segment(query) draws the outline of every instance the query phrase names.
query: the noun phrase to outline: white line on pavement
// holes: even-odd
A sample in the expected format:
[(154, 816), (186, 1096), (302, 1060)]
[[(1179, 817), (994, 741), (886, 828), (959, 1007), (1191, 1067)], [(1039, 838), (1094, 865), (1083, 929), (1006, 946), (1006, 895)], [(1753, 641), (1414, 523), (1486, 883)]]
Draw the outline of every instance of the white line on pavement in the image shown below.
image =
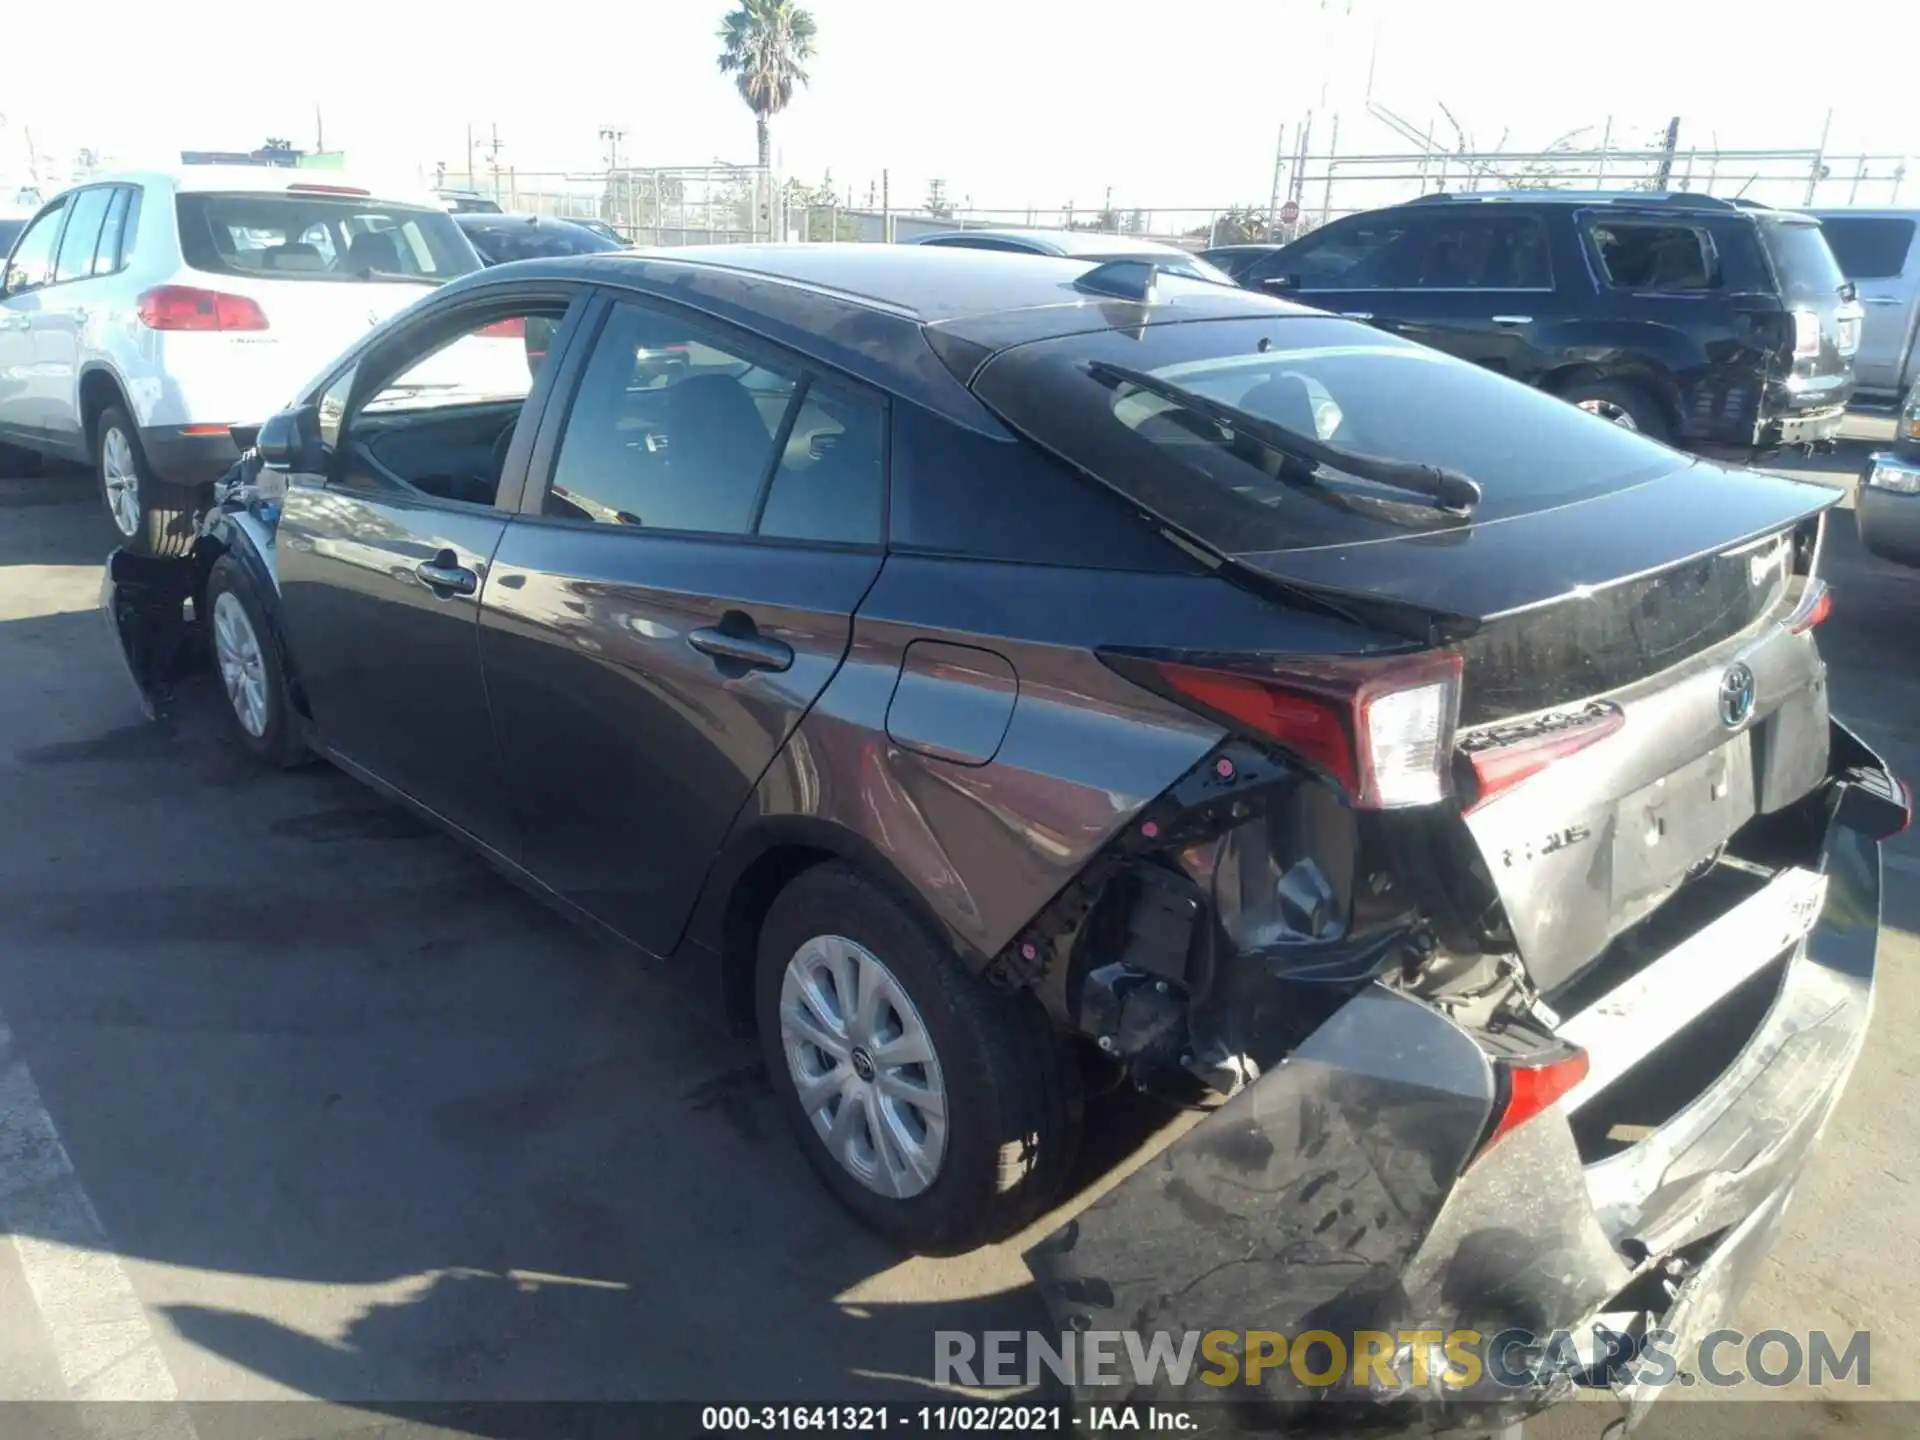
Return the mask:
[[(74, 1400), (164, 1403), (177, 1400), (177, 1389), (139, 1301), (80, 1182), (7, 1024), (0, 1018), (0, 1231), (11, 1234), (29, 1290), (52, 1340), (62, 1379)], [(194, 1432), (184, 1412), (176, 1412), (155, 1429), (190, 1440)]]

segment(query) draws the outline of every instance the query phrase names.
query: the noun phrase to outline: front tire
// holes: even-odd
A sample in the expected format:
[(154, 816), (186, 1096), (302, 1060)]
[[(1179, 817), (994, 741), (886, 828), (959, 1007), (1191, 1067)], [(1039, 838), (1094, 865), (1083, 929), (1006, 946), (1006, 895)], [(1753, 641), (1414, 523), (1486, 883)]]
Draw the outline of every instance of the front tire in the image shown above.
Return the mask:
[(103, 411), (96, 425), (94, 448), (96, 475), (109, 518), (129, 549), (155, 557), (176, 558), (187, 555), (194, 545), (198, 503), (203, 487), (173, 485), (156, 477), (140, 443), (138, 431), (122, 409), (112, 405)]
[(212, 566), (205, 592), (206, 615), (204, 622), (226, 702), (225, 708), (231, 730), (242, 746), (266, 763), (285, 770), (309, 762), (313, 757), (303, 739), (292, 703), (275, 630), (246, 570), (230, 555), (224, 555)]
[(829, 862), (804, 873), (776, 898), (761, 931), (757, 975), (757, 1015), (763, 1051), (773, 1086), (807, 1159), (827, 1187), (863, 1224), (918, 1254), (955, 1254), (1010, 1236), (1043, 1211), (1061, 1188), (1077, 1145), (1080, 1115), (1077, 1072), (1037, 1001), (1029, 994), (1005, 995), (965, 969), (940, 935), (890, 894), (847, 865)]

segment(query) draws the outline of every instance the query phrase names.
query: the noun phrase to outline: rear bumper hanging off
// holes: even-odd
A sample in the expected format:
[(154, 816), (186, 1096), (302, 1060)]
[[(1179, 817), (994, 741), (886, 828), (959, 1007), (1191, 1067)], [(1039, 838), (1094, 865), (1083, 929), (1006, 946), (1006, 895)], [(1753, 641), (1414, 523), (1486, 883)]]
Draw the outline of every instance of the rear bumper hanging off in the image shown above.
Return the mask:
[[(1593, 1078), (1549, 1110), (1483, 1146), (1499, 1101), (1497, 1073), (1477, 1039), (1438, 1007), (1377, 982), (1365, 988), (1276, 1066), (1035, 1247), (1028, 1259), (1060, 1332), (1170, 1333), (1330, 1331), (1352, 1351), (1359, 1334), (1475, 1331), (1482, 1337), (1583, 1332), (1600, 1320), (1673, 1331), (1679, 1354), (1726, 1321), (1771, 1242), (1800, 1173), (1859, 1056), (1871, 1012), (1881, 904), (1879, 843), (1910, 814), (1910, 797), (1861, 742), (1834, 723), (1829, 781), (1803, 802), (1807, 851), (1710, 929), (1714, 946), (1742, 952), (1682, 989), (1696, 1014), (1777, 964), (1778, 983), (1764, 1017), (1717, 1078), (1645, 1136), (1597, 1158), (1584, 1157), (1571, 1119), (1636, 1061), (1614, 1062), (1609, 1004), (1651, 1015), (1671, 998), (1678, 979), (1658, 960), (1559, 1029), (1595, 1031)], [(1566, 1394), (1570, 1380), (1488, 1369), (1471, 1386), (1411, 1385), (1404, 1352), (1388, 1385), (1378, 1371), (1311, 1387), (1287, 1363), (1264, 1369), (1257, 1384), (1208, 1382), (1197, 1365), (1176, 1385), (1161, 1370), (1149, 1384), (1078, 1385), (1078, 1400), (1243, 1400), (1270, 1417), (1341, 1431), (1364, 1419), (1348, 1406), (1385, 1407), (1415, 1429), (1516, 1422)], [(1660, 1392), (1614, 1383), (1632, 1415)]]

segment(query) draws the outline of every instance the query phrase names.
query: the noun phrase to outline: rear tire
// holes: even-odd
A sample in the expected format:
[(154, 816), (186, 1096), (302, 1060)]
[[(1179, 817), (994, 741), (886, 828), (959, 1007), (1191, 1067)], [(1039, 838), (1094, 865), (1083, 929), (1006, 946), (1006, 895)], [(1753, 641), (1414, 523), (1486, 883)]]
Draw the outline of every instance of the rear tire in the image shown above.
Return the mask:
[(1562, 399), (1623, 428), (1633, 430), (1664, 443), (1670, 440), (1671, 428), (1661, 407), (1651, 394), (1630, 383), (1607, 380), (1575, 381), (1560, 393)]
[[(776, 898), (762, 927), (756, 976), (758, 1029), (772, 1084), (807, 1159), (829, 1190), (870, 1229), (918, 1254), (957, 1254), (1013, 1234), (1044, 1211), (1061, 1189), (1077, 1146), (1080, 1122), (1079, 1074), (1034, 996), (1001, 993), (965, 969), (941, 935), (881, 887), (844, 863), (827, 863), (803, 873)], [(800, 1037), (808, 1024), (833, 1050)], [(810, 1081), (811, 1108), (801, 1099), (801, 1084)], [(925, 1051), (922, 1063), (893, 1059)]]
[(206, 587), (203, 625), (222, 687), (226, 715), (233, 734), (243, 747), (269, 765), (286, 770), (311, 762), (315, 758), (304, 741), (292, 702), (276, 632), (245, 568), (230, 555), (223, 555), (212, 567)]
[(189, 554), (195, 542), (195, 526), (205, 487), (175, 485), (156, 478), (141, 446), (137, 428), (119, 406), (105, 408), (95, 426), (94, 451), (96, 473), (108, 517), (128, 548), (142, 554), (175, 559)]

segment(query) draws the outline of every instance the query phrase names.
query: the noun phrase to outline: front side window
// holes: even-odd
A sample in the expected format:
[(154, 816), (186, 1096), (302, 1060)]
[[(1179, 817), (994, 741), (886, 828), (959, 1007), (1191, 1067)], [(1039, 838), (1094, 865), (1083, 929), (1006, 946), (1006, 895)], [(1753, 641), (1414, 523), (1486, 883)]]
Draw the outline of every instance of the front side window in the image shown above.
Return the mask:
[(136, 192), (132, 186), (114, 187), (92, 260), (90, 273), (97, 276), (114, 273), (123, 266), (123, 257), (131, 252), (132, 231), (128, 223)]
[(1286, 278), (1300, 291), (1385, 288), (1398, 284), (1385, 263), (1411, 229), (1408, 217), (1393, 212), (1336, 223), (1283, 249), (1254, 271), (1258, 279)]
[(62, 237), (55, 264), (54, 279), (57, 283), (83, 278), (91, 273), (103, 224), (113, 197), (113, 188), (102, 186), (81, 190), (70, 204), (70, 218)]
[(1664, 292), (1692, 292), (1718, 288), (1721, 282), (1718, 260), (1707, 237), (1695, 227), (1653, 222), (1604, 221), (1591, 224), (1589, 233), (1604, 276), (1613, 287), (1641, 291)]
[[(434, 342), (382, 367), (387, 378), (350, 371), (332, 384), (319, 400), (319, 430), (324, 443), (337, 447), (344, 428), (347, 454), (337, 473), (350, 488), (406, 492), (470, 505), (493, 506), (527, 396), (544, 361), (553, 329), (564, 314), (564, 307), (544, 300), (516, 309), (492, 310), (450, 336), (440, 330)], [(349, 401), (362, 388), (372, 391), (363, 401)]]
[(329, 194), (268, 193), (184, 193), (176, 201), (182, 253), (188, 267), (207, 273), (318, 281), (441, 281), (476, 270), (480, 263), (445, 211)]
[(804, 385), (797, 369), (770, 368), (668, 315), (623, 302), (612, 309), (582, 375), (563, 435), (543, 513), (551, 517), (655, 530), (873, 544), (881, 537), (884, 413), (877, 405), (830, 387)]
[(1831, 216), (1823, 219), (1821, 228), (1832, 253), (1846, 278), (1853, 280), (1872, 280), (1896, 278), (1903, 274), (1913, 242), (1916, 226), (1914, 220), (1885, 217), (1849, 217)]
[(4, 289), (7, 295), (22, 293), (47, 283), (53, 271), (54, 249), (69, 201), (62, 198), (36, 217), (16, 242), (7, 267)]

